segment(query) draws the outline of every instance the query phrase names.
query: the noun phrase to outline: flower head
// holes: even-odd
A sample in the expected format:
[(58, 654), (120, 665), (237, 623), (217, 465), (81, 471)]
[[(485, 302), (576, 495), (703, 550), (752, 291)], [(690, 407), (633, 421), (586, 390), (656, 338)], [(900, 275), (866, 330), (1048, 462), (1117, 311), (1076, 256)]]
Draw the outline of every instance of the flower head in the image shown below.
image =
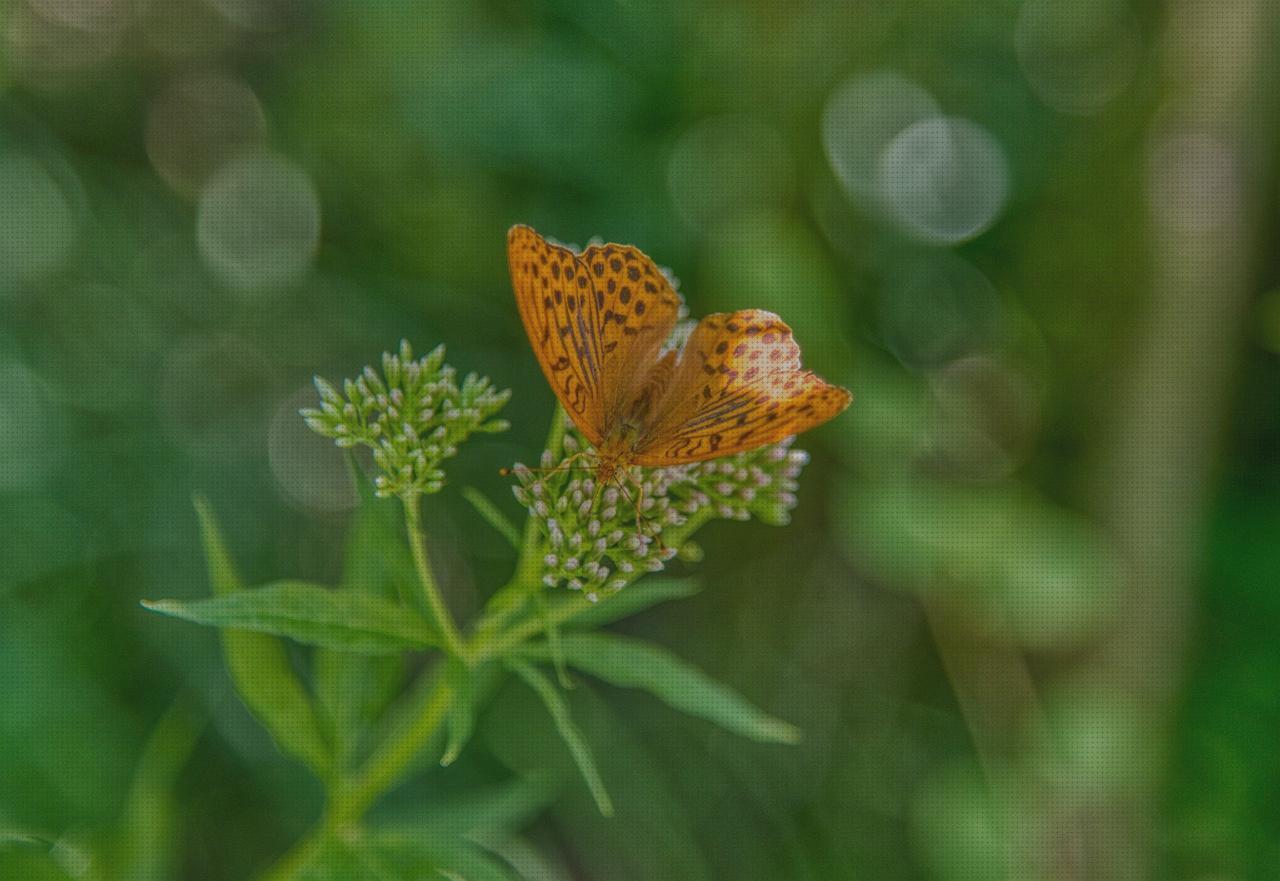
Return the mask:
[(320, 408), (300, 411), (310, 427), (343, 447), (369, 446), (380, 473), (374, 481), (379, 496), (409, 495), (439, 491), (445, 480), (439, 462), (456, 454), (459, 445), (475, 432), (491, 433), (506, 430), (508, 422), (492, 418), (509, 400), (511, 391), (494, 389), (488, 378), (469, 373), (459, 386), (455, 369), (444, 363), (445, 348), (441, 344), (425, 357), (415, 360), (408, 342), (402, 340), (398, 353), (383, 353), (381, 374), (367, 366), (357, 378), (344, 381), (342, 393), (320, 377), (314, 379), (321, 398)]
[[(709, 519), (759, 520), (774, 525), (785, 525), (796, 502), (797, 477), (809, 458), (805, 452), (791, 448), (791, 437), (780, 443), (721, 459), (689, 465), (660, 468), (634, 468), (606, 487), (597, 486), (592, 471), (566, 468), (541, 474), (519, 464), (513, 469), (519, 484), (512, 491), (540, 525), (548, 551), (544, 559), (543, 584), (585, 591), (589, 599), (618, 589), (645, 572), (659, 571), (680, 549), (694, 529)], [(565, 435), (564, 456), (572, 455), (587, 444), (572, 430)], [(544, 469), (555, 469), (557, 459), (546, 451), (541, 464)]]

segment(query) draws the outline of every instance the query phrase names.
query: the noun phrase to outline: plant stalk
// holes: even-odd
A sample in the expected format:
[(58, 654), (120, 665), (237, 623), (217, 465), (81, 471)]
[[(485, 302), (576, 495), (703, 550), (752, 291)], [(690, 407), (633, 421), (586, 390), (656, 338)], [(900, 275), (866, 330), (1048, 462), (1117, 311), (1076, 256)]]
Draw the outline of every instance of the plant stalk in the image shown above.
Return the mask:
[[(527, 607), (530, 596), (541, 588), (537, 575), (544, 547), (533, 516), (526, 521), (520, 558), (513, 579), (495, 595), (475, 629), (470, 639), (464, 641), (432, 577), (417, 499), (404, 499), (406, 526), (414, 561), (433, 619), (439, 627), (448, 653), (475, 669), (485, 662), (509, 655), (526, 642), (597, 605), (579, 593), (537, 615), (511, 623)], [(335, 784), (323, 816), (310, 832), (262, 876), (262, 881), (294, 881), (330, 839), (340, 838), (355, 825), (384, 792), (394, 786), (443, 727), (454, 695), (440, 670), (428, 673), (403, 714), (403, 720), (357, 771)], [(566, 423), (563, 410), (557, 406), (546, 445), (555, 457), (561, 451)], [(711, 517), (709, 511), (686, 522), (668, 538), (676, 548)], [(632, 581), (646, 573), (635, 573)]]
[(445, 649), (450, 655), (468, 663), (463, 643), (451, 613), (445, 603), (432, 574), (426, 548), (425, 537), (422, 530), (419, 498), (404, 496), (403, 500), (409, 542), (418, 576), (424, 592), (433, 622), (440, 631)]

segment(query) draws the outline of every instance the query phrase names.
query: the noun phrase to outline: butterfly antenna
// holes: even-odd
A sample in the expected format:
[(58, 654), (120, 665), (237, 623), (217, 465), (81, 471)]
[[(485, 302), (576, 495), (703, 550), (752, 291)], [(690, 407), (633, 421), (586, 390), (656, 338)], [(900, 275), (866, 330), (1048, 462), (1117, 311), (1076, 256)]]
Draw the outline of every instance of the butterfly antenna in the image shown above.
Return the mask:
[[(566, 470), (576, 470), (571, 467), (571, 463), (588, 455), (588, 452), (584, 450), (574, 454), (552, 467), (535, 467), (525, 466), (528, 471), (549, 477)], [(503, 467), (499, 469), (499, 476), (508, 477), (515, 473), (513, 467)], [(586, 466), (577, 470), (590, 470), (590, 466)]]

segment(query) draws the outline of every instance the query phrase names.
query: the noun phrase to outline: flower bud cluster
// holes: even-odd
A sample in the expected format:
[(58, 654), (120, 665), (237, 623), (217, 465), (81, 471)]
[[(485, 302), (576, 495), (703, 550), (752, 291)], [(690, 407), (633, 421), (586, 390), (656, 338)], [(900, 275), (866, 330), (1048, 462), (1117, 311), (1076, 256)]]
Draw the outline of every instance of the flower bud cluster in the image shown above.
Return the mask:
[(644, 573), (662, 570), (696, 525), (713, 518), (747, 520), (753, 517), (772, 525), (785, 525), (796, 502), (797, 479), (808, 458), (806, 452), (791, 449), (792, 438), (774, 445), (713, 461), (662, 468), (632, 468), (629, 473), (619, 472), (606, 487), (597, 486), (590, 452), (563, 468), (558, 467), (587, 444), (573, 431), (565, 435), (564, 453), (559, 462), (545, 451), (538, 472), (518, 463), (513, 470), (519, 482), (512, 491), (539, 524), (548, 549), (543, 562), (543, 584), (584, 591), (590, 600), (621, 588)]
[(440, 462), (457, 454), (458, 446), (475, 432), (492, 433), (508, 429), (507, 421), (492, 418), (510, 399), (510, 390), (495, 390), (488, 378), (469, 373), (459, 386), (455, 369), (443, 363), (445, 351), (443, 344), (417, 361), (407, 341), (402, 341), (397, 354), (383, 353), (381, 374), (367, 366), (357, 378), (344, 381), (342, 393), (319, 376), (314, 380), (321, 399), (320, 408), (301, 411), (309, 427), (343, 447), (368, 446), (380, 472), (373, 480), (380, 497), (437, 492), (445, 481)]

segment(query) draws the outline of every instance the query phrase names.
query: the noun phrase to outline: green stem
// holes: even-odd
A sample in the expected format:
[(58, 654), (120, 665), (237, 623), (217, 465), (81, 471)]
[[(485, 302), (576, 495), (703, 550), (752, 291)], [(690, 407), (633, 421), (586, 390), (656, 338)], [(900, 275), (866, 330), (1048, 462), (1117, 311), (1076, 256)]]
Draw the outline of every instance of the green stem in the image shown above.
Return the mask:
[(445, 604), (431, 572), (421, 520), (418, 496), (404, 496), (403, 500), (409, 542), (418, 576), (423, 588), (432, 619), (442, 635), (445, 650), (451, 655), (466, 662), (465, 650), (458, 630), (451, 614)]
[(396, 782), (441, 729), (452, 703), (453, 691), (440, 671), (429, 674), (427, 686), (418, 690), (413, 701), (414, 706), (407, 719), (369, 758), (362, 767), (332, 798), (328, 814), (331, 828), (341, 828), (356, 822), (378, 797)]
[[(545, 613), (526, 618), (510, 627), (505, 627), (505, 621), (513, 616), (505, 608), (486, 620), (476, 633), (469, 647), (474, 664), (478, 664), (486, 660), (500, 658), (513, 652), (528, 640), (544, 634), (549, 627), (555, 627), (600, 604), (609, 602), (610, 594), (593, 603), (580, 593), (575, 593), (561, 603), (546, 608)], [(663, 538), (677, 548), (683, 544), (700, 528), (713, 518), (710, 511), (703, 511)], [(490, 622), (499, 616), (503, 621), (503, 629), (495, 628)], [(636, 573), (628, 579), (628, 584), (648, 573)], [(520, 583), (514, 580), (504, 591), (515, 587)]]
[(502, 657), (508, 655), (525, 642), (546, 632), (547, 628), (556, 626), (595, 606), (581, 594), (575, 594), (564, 602), (546, 609), (546, 616), (536, 616), (525, 619), (509, 629), (502, 631), (496, 638), (482, 642), (474, 646), (475, 656), (479, 661)]
[(438, 671), (424, 676), (424, 685), (416, 689), (401, 723), (354, 775), (333, 787), (324, 814), (307, 835), (262, 876), (261, 881), (294, 881), (322, 850), (326, 843), (359, 822), (365, 811), (390, 787), (394, 784), (441, 729), (451, 703), (452, 691)]
[[(485, 614), (476, 628), (477, 640), (484, 639), (505, 627), (508, 622), (523, 611), (530, 595), (541, 587), (539, 578), (545, 549), (536, 518), (526, 515), (516, 569), (509, 583), (493, 594), (486, 606)], [(556, 404), (544, 448), (555, 458), (561, 457), (567, 424), (566, 416), (562, 407)]]
[[(525, 643), (597, 605), (578, 593), (563, 602), (511, 624), (527, 608), (530, 597), (541, 588), (538, 580), (544, 548), (534, 517), (526, 519), (521, 555), (511, 582), (495, 594), (469, 642), (463, 640), (439, 592), (430, 570), (417, 499), (405, 499), (406, 524), (415, 564), (431, 612), (440, 629), (448, 652), (475, 669), (485, 662), (508, 656)], [(357, 772), (334, 785), (323, 818), (263, 876), (263, 881), (293, 881), (323, 848), (326, 842), (354, 826), (382, 794), (397, 783), (444, 725), (454, 696), (440, 669), (424, 675), (409, 702), (402, 719)], [(566, 423), (562, 408), (557, 407), (546, 446), (556, 457), (561, 452)], [(710, 518), (709, 512), (692, 519), (666, 538), (677, 547)]]

